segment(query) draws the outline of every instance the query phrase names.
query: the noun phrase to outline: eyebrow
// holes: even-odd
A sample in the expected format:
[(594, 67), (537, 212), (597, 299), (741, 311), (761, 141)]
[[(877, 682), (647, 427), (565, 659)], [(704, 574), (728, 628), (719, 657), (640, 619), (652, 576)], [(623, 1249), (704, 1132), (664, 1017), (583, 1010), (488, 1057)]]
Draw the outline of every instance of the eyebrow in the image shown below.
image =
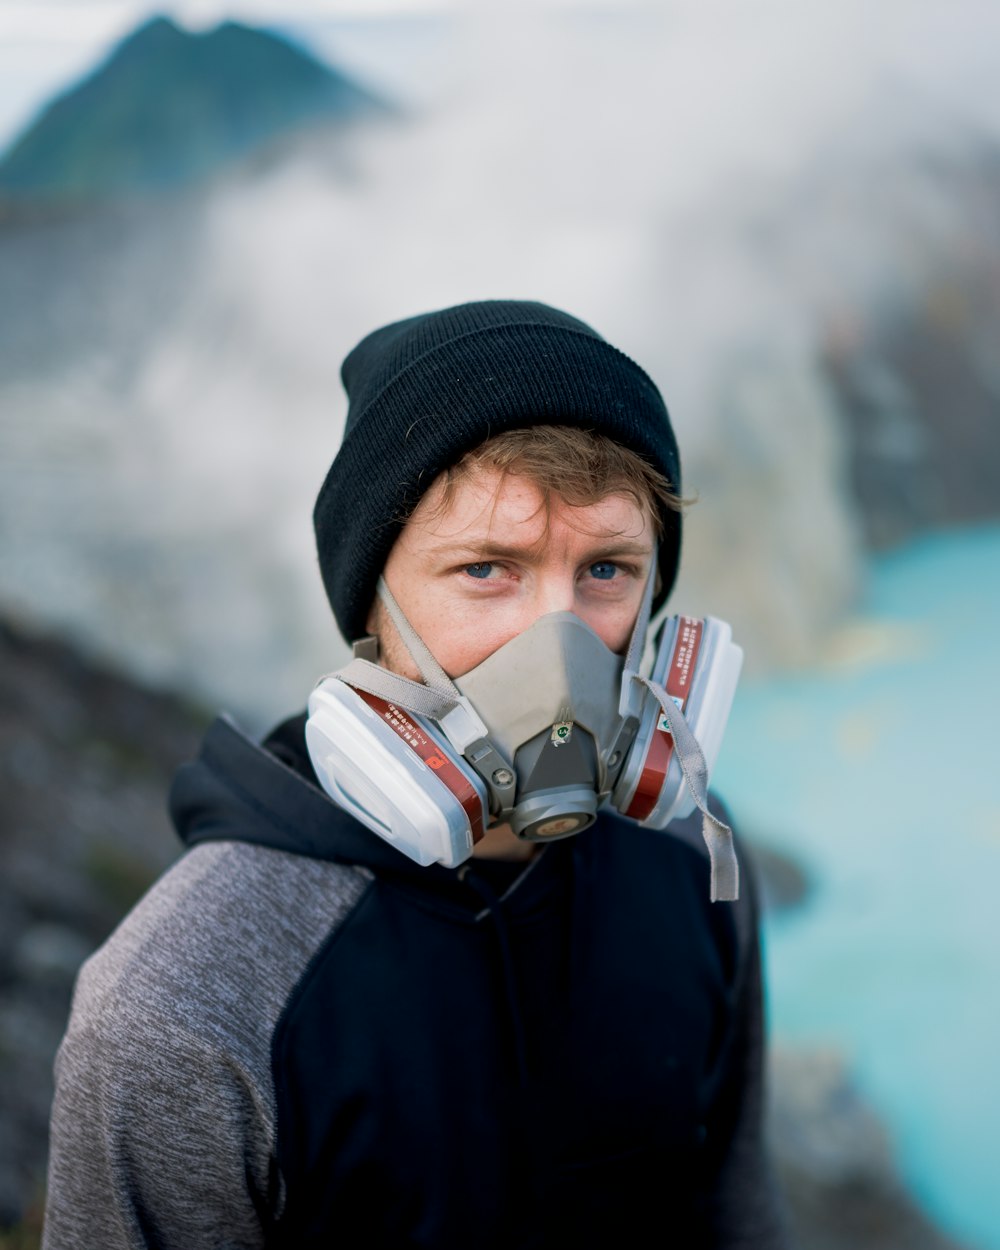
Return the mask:
[[(454, 545), (447, 542), (431, 546), (431, 553), (436, 556), (446, 555), (451, 559), (460, 560), (468, 556), (472, 562), (496, 560), (525, 560), (532, 562), (540, 559), (544, 544), (533, 543), (521, 546), (500, 543), (485, 538), (482, 543), (463, 543)], [(605, 540), (596, 539), (593, 547), (586, 552), (584, 559), (596, 560), (619, 556), (650, 557), (653, 551), (651, 544), (633, 540), (611, 537)]]

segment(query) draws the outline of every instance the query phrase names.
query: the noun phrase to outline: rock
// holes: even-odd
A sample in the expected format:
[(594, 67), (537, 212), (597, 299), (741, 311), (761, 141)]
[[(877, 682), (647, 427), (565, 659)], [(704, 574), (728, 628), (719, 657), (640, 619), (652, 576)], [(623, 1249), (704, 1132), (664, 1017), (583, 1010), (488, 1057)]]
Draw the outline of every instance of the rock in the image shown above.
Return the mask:
[(71, 985), (82, 962), (93, 950), (92, 944), (75, 931), (63, 925), (40, 922), (26, 929), (15, 945), (11, 962), (13, 975), (27, 982), (37, 980), (65, 986)]
[(843, 1056), (834, 1048), (802, 1050), (773, 1046), (771, 1054), (773, 1093), (771, 1111), (775, 1157), (780, 1164), (798, 1169), (825, 1185), (843, 1187), (858, 1183), (885, 1184), (892, 1182), (893, 1172), (886, 1131), (870, 1108), (862, 1102), (850, 1080)]
[(100, 943), (136, 898), (181, 849), (167, 819), (164, 799), (173, 768), (193, 754), (208, 716), (168, 693), (147, 689), (89, 661), (58, 639), (33, 636), (11, 623), (0, 621), (0, 870), (0, 1228), (26, 1219), (17, 1247), (37, 1245), (37, 1207), (44, 1180), (53, 1062), (68, 1016), (73, 982), (81, 961)]
[(833, 1047), (806, 1049), (784, 1045), (771, 1045), (769, 1136), (777, 1172), (786, 1200), (793, 1232), (799, 1250), (960, 1250), (958, 1244), (948, 1239), (917, 1206), (904, 1188), (896, 1171), (884, 1125), (860, 1096), (843, 1055)]
[(799, 906), (806, 901), (811, 890), (811, 883), (804, 869), (793, 857), (766, 844), (751, 835), (746, 839), (745, 844), (757, 871), (762, 907), (765, 912), (776, 912)]

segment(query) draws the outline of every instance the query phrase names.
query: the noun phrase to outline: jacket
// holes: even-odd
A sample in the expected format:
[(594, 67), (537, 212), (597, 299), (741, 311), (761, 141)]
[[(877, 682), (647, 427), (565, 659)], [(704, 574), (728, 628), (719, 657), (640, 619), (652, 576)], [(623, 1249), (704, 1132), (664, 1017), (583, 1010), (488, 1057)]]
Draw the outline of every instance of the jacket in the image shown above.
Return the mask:
[(471, 860), (457, 869), (419, 867), (329, 801), (315, 782), (298, 716), (259, 745), (224, 717), (210, 727), (198, 759), (180, 768), (170, 806), (186, 850), (80, 971), (68, 1030), (57, 1057), (44, 1248), (120, 1248), (435, 1247), (744, 1247), (763, 1250), (785, 1245), (782, 1216), (762, 1137), (764, 1037), (756, 891), (741, 847), (743, 894), (738, 904), (709, 903), (708, 861), (695, 820), (656, 832), (604, 813), (586, 833), (546, 846), (528, 865)]

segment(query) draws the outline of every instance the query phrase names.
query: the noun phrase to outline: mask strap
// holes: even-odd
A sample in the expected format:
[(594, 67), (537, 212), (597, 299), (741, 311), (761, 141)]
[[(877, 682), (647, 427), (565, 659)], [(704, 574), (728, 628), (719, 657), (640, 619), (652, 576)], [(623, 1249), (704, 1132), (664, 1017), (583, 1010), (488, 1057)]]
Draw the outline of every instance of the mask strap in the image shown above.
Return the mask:
[(657, 548), (654, 543), (650, 570), (644, 589), (642, 600), (625, 656), (624, 665), (624, 672), (637, 672), (641, 662), (651, 610), (653, 593), (657, 572)]
[(444, 671), (406, 618), (384, 580), (380, 577), (377, 590), (414, 662), (424, 678), (424, 683), (411, 680), (364, 659), (354, 658), (332, 675), (353, 686), (438, 722), (451, 743), (460, 753), (465, 754), (472, 748), (477, 766), (482, 760), (493, 771), (509, 767), (489, 741), (486, 727), (479, 715)]
[(413, 681), (367, 660), (356, 657), (336, 672), (335, 676), (357, 688), (403, 706), (412, 711), (439, 720), (443, 719), (461, 700), (461, 694), (438, 664), (406, 619), (384, 581), (381, 577), (376, 589), (385, 604), (411, 655), (423, 675), (426, 684)]
[(640, 606), (623, 662), (623, 675), (619, 703), (619, 714), (623, 719), (638, 722), (642, 712), (642, 698), (636, 685), (628, 679), (629, 675), (638, 677), (644, 651), (657, 570), (657, 549), (654, 543), (652, 562), (644, 589)]
[(384, 577), (380, 577), (377, 584), (376, 592), (385, 606), (410, 655), (428, 686), (449, 694), (457, 701), (460, 697), (460, 693), (452, 681), (438, 663), (426, 645), (411, 625), (389, 589)]
[(457, 701), (445, 692), (406, 678), (367, 660), (354, 658), (345, 665), (329, 675), (345, 682), (350, 685), (425, 716), (438, 720), (444, 719), (457, 705)]
[(357, 688), (402, 705), (413, 712), (441, 720), (462, 701), (461, 693), (437, 662), (406, 618), (383, 579), (379, 578), (376, 591), (385, 605), (411, 657), (423, 676), (424, 683), (416, 682), (383, 668), (375, 663), (355, 657), (335, 674)]
[(731, 828), (711, 813), (707, 805), (708, 774), (704, 756), (682, 713), (662, 685), (637, 673), (632, 678), (650, 690), (659, 702), (670, 729), (677, 758), (690, 793), (703, 816), (702, 834), (709, 852), (711, 867), (711, 900), (733, 901), (739, 897), (739, 873)]

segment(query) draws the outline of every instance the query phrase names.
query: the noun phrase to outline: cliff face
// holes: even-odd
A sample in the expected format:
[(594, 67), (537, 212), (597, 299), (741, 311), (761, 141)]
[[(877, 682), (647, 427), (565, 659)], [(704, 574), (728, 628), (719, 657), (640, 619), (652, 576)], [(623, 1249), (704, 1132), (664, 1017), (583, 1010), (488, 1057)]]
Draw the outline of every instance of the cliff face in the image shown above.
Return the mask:
[(980, 133), (953, 117), (947, 143), (929, 138), (930, 121), (908, 151), (880, 147), (873, 153), (842, 152), (811, 179), (797, 227), (789, 223), (788, 249), (803, 265), (808, 232), (830, 236), (839, 217), (837, 250), (830, 260), (846, 262), (852, 251), (860, 276), (845, 278), (836, 263), (812, 284), (817, 363), (839, 417), (847, 480), (856, 503), (866, 548), (886, 549), (927, 530), (986, 521), (1000, 516), (1000, 489), (991, 468), (1000, 458), (999, 392), (995, 345), (1000, 337), (1000, 254), (995, 223), (1000, 201), (1000, 143), (987, 132)]
[[(194, 749), (204, 717), (177, 698), (139, 687), (107, 669), (91, 667), (77, 652), (55, 640), (30, 636), (3, 620), (0, 624), (0, 777), (4, 795), (0, 825), (0, 1213), (0, 1231), (22, 1220), (37, 1222), (39, 1196), (43, 1188), (53, 1059), (65, 1025), (76, 968), (180, 849), (167, 823), (164, 780)], [(37, 1244), (26, 1231), (18, 1245)]]

